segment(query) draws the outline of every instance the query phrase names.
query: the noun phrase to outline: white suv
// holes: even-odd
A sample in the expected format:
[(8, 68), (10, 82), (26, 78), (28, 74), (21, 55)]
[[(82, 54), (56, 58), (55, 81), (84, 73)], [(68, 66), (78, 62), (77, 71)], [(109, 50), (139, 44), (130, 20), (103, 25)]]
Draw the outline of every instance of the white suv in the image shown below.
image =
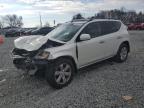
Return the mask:
[(96, 19), (94, 20), (79, 20), (65, 23), (59, 26), (45, 36), (27, 36), (21, 37), (19, 38), (14, 41), (15, 47), (12, 52), (14, 65), (19, 69), (25, 70), (26, 71), (30, 74), (34, 74), (38, 72), (45, 72), (45, 76), (50, 85), (54, 87), (55, 88), (61, 88), (69, 84), (73, 78), (74, 73), (76, 73), (78, 69), (95, 63), (109, 58), (114, 58), (112, 59), (118, 62), (124, 62), (127, 58), (129, 51), (130, 53), (129, 35), (127, 29), (127, 28), (122, 22), (118, 20), (106, 19)]

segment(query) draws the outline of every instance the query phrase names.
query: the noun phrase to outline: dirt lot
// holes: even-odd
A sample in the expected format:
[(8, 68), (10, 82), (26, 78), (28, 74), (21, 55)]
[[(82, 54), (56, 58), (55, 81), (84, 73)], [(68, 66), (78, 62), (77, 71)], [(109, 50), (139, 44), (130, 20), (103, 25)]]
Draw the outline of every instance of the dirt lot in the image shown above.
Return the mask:
[[(70, 85), (60, 90), (56, 90), (50, 87), (47, 83), (43, 78), (32, 77), (24, 75), (21, 71), (17, 71), (12, 64), (10, 56), (10, 51), (13, 47), (13, 38), (7, 38), (4, 44), (0, 46), (0, 108), (144, 108), (144, 31), (130, 31), (131, 39), (131, 52), (127, 61), (121, 64), (109, 61), (109, 60), (90, 66), (84, 69), (79, 71)], [(128, 101), (124, 101), (121, 96), (132, 96), (132, 100)]]

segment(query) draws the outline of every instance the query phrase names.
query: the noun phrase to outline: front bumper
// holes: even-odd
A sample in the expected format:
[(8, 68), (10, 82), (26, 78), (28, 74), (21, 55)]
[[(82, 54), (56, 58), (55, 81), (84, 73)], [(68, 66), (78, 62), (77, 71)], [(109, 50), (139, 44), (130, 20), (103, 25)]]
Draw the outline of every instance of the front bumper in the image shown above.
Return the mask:
[(30, 75), (34, 75), (37, 70), (44, 69), (50, 66), (47, 65), (51, 64), (51, 61), (49, 61), (45, 59), (36, 59), (27, 57), (15, 56), (13, 58), (13, 63), (17, 69), (20, 69), (24, 71), (29, 73)]

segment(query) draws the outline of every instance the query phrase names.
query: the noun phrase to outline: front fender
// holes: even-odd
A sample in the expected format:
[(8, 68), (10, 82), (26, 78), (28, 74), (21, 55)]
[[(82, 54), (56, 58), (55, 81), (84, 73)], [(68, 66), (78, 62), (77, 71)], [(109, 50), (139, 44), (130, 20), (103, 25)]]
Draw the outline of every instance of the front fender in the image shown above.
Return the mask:
[(80, 67), (76, 64), (78, 64), (78, 61), (76, 55), (76, 46), (73, 42), (73, 44), (65, 45), (59, 47), (48, 49), (46, 50), (51, 53), (50, 54), (50, 55), (48, 59), (50, 60), (54, 60), (60, 57), (69, 57), (73, 58), (74, 61), (77, 66), (78, 67)]

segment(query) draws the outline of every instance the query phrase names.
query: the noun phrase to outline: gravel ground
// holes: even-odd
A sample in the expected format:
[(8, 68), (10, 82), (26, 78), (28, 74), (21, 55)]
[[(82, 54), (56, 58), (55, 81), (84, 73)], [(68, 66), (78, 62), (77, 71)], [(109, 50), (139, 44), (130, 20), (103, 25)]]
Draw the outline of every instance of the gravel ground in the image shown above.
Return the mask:
[[(121, 64), (117, 63), (107, 60), (93, 65), (83, 69), (79, 71), (70, 85), (60, 90), (56, 90), (50, 87), (44, 79), (39, 77), (32, 77), (25, 75), (20, 71), (17, 71), (12, 64), (9, 52), (13, 47), (13, 38), (9, 38), (5, 39), (5, 43), (0, 46), (0, 108), (144, 108), (144, 31), (130, 31), (131, 39), (131, 52), (127, 61)], [(125, 101), (121, 96), (131, 96), (133, 100)]]

